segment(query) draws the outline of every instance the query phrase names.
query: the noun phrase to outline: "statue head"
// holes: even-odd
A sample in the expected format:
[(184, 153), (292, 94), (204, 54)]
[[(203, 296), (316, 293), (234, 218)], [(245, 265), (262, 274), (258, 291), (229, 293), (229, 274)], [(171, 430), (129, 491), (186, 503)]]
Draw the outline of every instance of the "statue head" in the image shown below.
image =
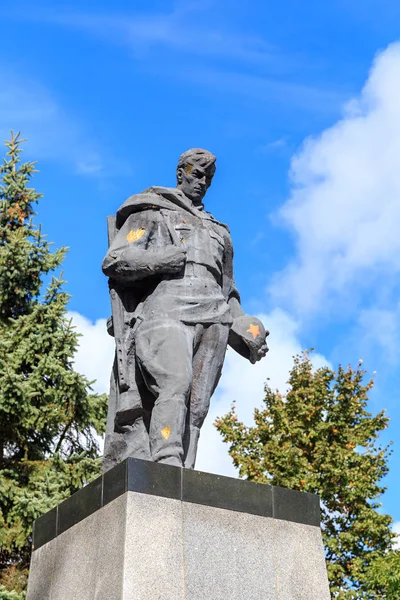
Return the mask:
[(195, 206), (202, 206), (202, 201), (207, 191), (211, 184), (216, 168), (215, 164), (216, 158), (212, 153), (202, 149), (192, 149), (183, 153), (179, 159), (177, 169), (177, 187), (192, 201)]

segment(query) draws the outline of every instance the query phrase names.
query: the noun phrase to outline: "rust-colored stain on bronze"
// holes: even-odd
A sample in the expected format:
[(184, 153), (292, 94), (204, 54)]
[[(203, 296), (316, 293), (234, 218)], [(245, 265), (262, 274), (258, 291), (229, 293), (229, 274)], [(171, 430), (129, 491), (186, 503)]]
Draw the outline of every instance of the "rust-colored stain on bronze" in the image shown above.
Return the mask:
[(186, 175), (190, 175), (191, 172), (193, 168), (193, 165), (189, 164), (185, 167), (185, 171)]
[(248, 328), (247, 332), (251, 333), (254, 339), (255, 339), (261, 335), (259, 326), (258, 325), (250, 324), (249, 329)]
[(170, 436), (171, 431), (171, 427), (170, 426), (166, 426), (161, 430), (161, 434), (164, 438), (164, 439), (168, 440)]
[(129, 243), (135, 242), (141, 239), (141, 238), (144, 234), (146, 230), (144, 228), (140, 228), (137, 230), (131, 230), (128, 234), (126, 238)]

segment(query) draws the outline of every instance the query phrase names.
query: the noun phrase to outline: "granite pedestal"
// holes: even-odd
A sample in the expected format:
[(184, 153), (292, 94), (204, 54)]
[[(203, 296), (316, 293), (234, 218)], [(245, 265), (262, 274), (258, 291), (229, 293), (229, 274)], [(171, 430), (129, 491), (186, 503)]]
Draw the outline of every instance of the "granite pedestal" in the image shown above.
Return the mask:
[(91, 483), (34, 523), (33, 548), (27, 600), (294, 600), (326, 600), (330, 599), (319, 521), (319, 496), (133, 459), (128, 459)]

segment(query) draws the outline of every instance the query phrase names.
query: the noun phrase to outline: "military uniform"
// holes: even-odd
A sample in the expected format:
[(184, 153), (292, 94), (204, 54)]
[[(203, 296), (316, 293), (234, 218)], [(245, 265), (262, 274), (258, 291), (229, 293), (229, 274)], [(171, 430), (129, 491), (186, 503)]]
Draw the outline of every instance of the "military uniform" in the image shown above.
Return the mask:
[[(105, 470), (127, 456), (135, 456), (193, 468), (200, 429), (208, 411), (210, 400), (220, 377), (233, 318), (243, 313), (232, 315), (230, 300), (239, 297), (233, 280), (231, 239), (228, 228), (205, 211), (195, 208), (189, 199), (178, 189), (154, 187), (128, 199), (117, 212), (116, 232), (103, 263), (103, 271), (109, 278), (121, 302), (123, 323), (121, 356), (117, 352), (112, 377), (104, 463)], [(118, 360), (125, 361), (124, 374), (119, 376)]]

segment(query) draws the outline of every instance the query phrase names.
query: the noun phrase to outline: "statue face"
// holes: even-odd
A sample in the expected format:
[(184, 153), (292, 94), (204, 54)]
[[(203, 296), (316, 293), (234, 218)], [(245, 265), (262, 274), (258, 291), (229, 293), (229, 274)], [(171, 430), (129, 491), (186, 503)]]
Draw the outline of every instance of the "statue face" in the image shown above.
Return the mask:
[(194, 164), (178, 170), (178, 188), (192, 201), (194, 205), (201, 205), (204, 197), (209, 187), (210, 187), (215, 170), (215, 166), (204, 168), (199, 165)]

